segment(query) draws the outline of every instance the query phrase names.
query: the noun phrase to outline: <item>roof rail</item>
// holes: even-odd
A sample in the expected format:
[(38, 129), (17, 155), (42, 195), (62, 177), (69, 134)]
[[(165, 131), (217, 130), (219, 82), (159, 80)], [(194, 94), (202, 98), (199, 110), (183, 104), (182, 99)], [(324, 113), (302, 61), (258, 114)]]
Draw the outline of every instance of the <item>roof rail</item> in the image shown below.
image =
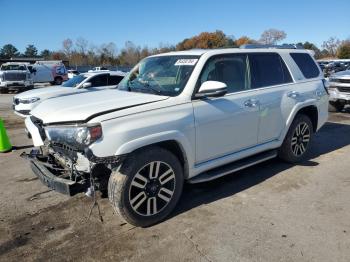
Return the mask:
[(245, 49), (254, 49), (263, 48), (280, 49), (304, 49), (302, 45), (294, 44), (285, 44), (279, 45), (261, 44), (246, 44), (241, 46), (240, 47), (240, 48)]

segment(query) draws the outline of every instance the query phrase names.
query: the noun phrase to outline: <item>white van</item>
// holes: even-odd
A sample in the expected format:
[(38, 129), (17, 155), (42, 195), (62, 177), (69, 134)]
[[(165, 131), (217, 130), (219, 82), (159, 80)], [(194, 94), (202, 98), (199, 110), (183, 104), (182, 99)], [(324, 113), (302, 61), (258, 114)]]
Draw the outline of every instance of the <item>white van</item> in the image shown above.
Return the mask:
[(29, 66), (28, 67), (32, 74), (33, 82), (36, 83), (41, 83), (48, 82), (54, 85), (61, 85), (64, 81), (68, 80), (68, 76), (67, 71), (64, 64), (60, 61), (38, 61), (34, 64)]

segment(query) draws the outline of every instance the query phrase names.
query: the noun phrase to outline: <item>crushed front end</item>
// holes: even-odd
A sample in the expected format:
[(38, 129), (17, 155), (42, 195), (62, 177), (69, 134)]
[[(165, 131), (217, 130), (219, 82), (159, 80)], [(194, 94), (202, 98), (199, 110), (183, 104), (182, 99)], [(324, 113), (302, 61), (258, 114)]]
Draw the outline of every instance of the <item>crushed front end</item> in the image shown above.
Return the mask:
[(23, 152), (21, 156), (29, 160), (31, 168), (36, 175), (45, 185), (54, 190), (61, 193), (72, 196), (81, 192), (91, 192), (97, 190), (104, 191), (107, 189), (107, 185), (111, 170), (121, 162), (123, 156), (114, 156), (101, 158), (94, 155), (88, 146), (102, 138), (102, 130), (100, 125), (96, 124), (92, 125), (82, 124), (58, 125), (44, 125), (40, 119), (31, 116), (25, 120), (28, 136), (32, 137), (35, 148), (28, 154)]

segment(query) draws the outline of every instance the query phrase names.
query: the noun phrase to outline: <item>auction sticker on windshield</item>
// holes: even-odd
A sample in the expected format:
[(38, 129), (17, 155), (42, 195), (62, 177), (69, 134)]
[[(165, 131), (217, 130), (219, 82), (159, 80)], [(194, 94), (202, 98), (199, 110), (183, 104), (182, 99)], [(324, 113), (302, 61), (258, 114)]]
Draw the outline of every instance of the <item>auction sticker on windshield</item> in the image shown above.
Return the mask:
[(198, 60), (199, 59), (180, 59), (176, 61), (175, 66), (181, 66), (188, 65), (192, 66), (195, 65)]

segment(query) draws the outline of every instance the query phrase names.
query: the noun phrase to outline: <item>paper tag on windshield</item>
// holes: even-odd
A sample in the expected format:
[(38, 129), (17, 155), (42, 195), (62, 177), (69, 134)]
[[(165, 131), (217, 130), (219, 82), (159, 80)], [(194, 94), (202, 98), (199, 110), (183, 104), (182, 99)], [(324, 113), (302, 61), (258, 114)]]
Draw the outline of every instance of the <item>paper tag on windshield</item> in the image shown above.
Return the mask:
[(195, 65), (198, 60), (199, 59), (180, 59), (176, 61), (175, 66), (183, 66), (188, 65), (186, 66), (191, 66)]

